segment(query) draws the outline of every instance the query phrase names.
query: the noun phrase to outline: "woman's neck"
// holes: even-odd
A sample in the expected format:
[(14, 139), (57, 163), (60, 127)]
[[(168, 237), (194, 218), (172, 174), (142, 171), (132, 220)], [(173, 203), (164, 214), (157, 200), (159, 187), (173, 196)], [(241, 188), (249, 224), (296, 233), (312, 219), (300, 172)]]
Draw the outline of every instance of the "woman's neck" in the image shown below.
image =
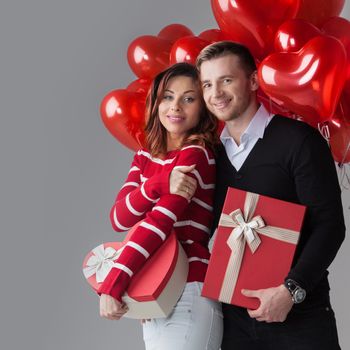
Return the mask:
[(168, 134), (167, 141), (167, 152), (173, 151), (178, 149), (181, 148), (184, 138), (172, 137), (169, 135)]

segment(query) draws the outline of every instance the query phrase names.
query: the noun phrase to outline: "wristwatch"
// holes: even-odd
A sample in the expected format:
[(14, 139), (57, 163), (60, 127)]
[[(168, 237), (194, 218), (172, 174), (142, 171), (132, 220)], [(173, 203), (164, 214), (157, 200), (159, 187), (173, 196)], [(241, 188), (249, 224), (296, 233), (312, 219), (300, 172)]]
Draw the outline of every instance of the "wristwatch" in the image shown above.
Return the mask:
[(295, 281), (291, 279), (287, 279), (284, 283), (285, 287), (287, 288), (291, 295), (293, 303), (296, 304), (303, 302), (306, 296), (306, 291), (298, 285)]

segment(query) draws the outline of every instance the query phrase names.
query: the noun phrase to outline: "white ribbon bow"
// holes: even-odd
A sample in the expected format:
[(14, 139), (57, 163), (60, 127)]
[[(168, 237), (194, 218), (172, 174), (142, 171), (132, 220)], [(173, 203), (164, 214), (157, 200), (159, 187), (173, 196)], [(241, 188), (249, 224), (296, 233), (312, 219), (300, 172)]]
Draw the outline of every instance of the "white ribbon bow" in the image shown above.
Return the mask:
[(247, 222), (244, 218), (240, 209), (238, 209), (230, 214), (230, 215), (235, 223), (239, 225), (234, 228), (232, 235), (232, 239), (237, 240), (243, 234), (248, 244), (251, 245), (252, 242), (256, 240), (260, 240), (256, 233), (255, 229), (264, 227), (265, 224), (261, 216), (257, 216)]
[(102, 244), (92, 250), (93, 255), (87, 260), (86, 266), (83, 270), (84, 275), (87, 279), (96, 274), (96, 282), (99, 283), (103, 282), (110, 271), (114, 265), (114, 261), (119, 257), (124, 247), (117, 250), (111, 247), (107, 247), (105, 250), (103, 244)]

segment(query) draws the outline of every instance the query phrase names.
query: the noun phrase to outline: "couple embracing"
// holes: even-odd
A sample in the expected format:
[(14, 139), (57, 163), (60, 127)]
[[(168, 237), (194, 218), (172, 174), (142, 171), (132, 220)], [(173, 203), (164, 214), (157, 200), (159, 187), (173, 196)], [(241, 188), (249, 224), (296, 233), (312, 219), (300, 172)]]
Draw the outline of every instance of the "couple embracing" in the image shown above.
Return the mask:
[[(212, 44), (202, 50), (197, 59), (197, 67), (184, 63), (174, 65), (156, 76), (150, 89), (147, 105), (146, 147), (136, 153), (127, 178), (117, 197), (110, 214), (113, 228), (118, 231), (126, 231), (142, 219), (143, 223), (137, 229), (119, 257), (117, 266), (112, 269), (100, 288), (100, 315), (109, 319), (120, 319), (127, 310), (121, 299), (133, 276), (164, 241), (173, 229), (188, 256), (189, 270), (186, 286), (172, 313), (168, 317), (143, 321), (144, 342), (147, 350), (233, 350), (265, 349), (270, 350), (331, 350), (339, 349), (335, 318), (329, 299), (328, 269), (344, 238), (345, 230), (340, 191), (333, 160), (327, 144), (315, 129), (301, 122), (270, 114), (257, 99), (258, 82), (255, 61), (248, 49), (239, 44), (226, 41)], [(257, 310), (250, 310), (201, 297), (201, 291), (210, 255), (208, 245), (210, 234), (216, 230), (228, 186), (291, 202), (303, 204), (307, 209), (300, 239), (292, 266), (282, 285), (260, 290), (241, 290), (245, 296), (258, 298), (261, 304)], [(217, 134), (217, 120), (226, 123), (219, 138)]]

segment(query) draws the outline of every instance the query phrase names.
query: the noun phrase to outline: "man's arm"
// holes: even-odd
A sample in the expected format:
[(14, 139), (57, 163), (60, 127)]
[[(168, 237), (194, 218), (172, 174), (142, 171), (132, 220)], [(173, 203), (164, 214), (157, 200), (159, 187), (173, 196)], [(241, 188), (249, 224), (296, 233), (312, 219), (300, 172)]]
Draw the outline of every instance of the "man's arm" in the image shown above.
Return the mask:
[(334, 161), (329, 148), (326, 142), (316, 130), (312, 130), (313, 132), (306, 138), (298, 155), (295, 157), (294, 176), (297, 194), (301, 204), (305, 205), (307, 209), (303, 226), (301, 240), (300, 244), (303, 244), (303, 248), (299, 255), (297, 260), (287, 277), (297, 281), (307, 292), (311, 292), (317, 285), (334, 259), (345, 237), (345, 227), (341, 197), (341, 193), (339, 185)]
[[(345, 236), (345, 227), (339, 186), (333, 158), (326, 142), (315, 129), (311, 131), (302, 144), (299, 151), (294, 157), (291, 167), (297, 193), (300, 203), (307, 206), (307, 210), (303, 227), (300, 244), (302, 248), (293, 267), (287, 277), (294, 280), (309, 293), (315, 288), (324, 275), (327, 269), (333, 260)], [(293, 305), (289, 291), (281, 284), (280, 286), (257, 291), (246, 291), (242, 293), (247, 296), (259, 298), (261, 302), (260, 307), (254, 311), (249, 311), (250, 316), (260, 321), (275, 322), (284, 321)]]

